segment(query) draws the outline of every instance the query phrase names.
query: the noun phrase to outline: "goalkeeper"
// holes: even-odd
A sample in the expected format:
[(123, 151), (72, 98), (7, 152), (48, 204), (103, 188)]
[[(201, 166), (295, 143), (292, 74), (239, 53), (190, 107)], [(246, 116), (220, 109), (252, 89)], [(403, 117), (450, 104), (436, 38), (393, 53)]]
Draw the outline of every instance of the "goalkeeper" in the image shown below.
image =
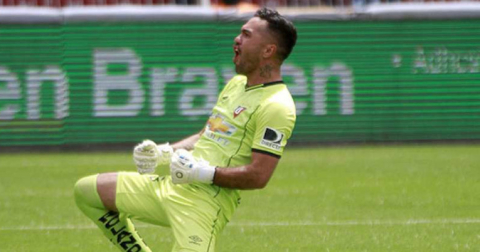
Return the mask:
[[(148, 139), (136, 146), (133, 153), (138, 172), (123, 172), (94, 175), (80, 179), (75, 186), (75, 199), (80, 210), (96, 224), (110, 241), (122, 251), (134, 252), (151, 250), (137, 233), (131, 220), (135, 219), (157, 225), (171, 227), (174, 235), (173, 251), (214, 251), (217, 237), (232, 216), (239, 203), (240, 197), (239, 191), (243, 189), (258, 189), (266, 186), (276, 167), (294, 127), (296, 118), (294, 102), (286, 86), (281, 79), (281, 66), (292, 50), (296, 42), (297, 33), (293, 24), (275, 11), (264, 8), (256, 12), (254, 16), (242, 26), (240, 33), (234, 40), (233, 50), (235, 54), (233, 58), (237, 75), (230, 80), (220, 94), (217, 102), (204, 128), (198, 133), (171, 145), (167, 143), (158, 145)], [(170, 165), (170, 175), (155, 175), (155, 168), (159, 165)]]

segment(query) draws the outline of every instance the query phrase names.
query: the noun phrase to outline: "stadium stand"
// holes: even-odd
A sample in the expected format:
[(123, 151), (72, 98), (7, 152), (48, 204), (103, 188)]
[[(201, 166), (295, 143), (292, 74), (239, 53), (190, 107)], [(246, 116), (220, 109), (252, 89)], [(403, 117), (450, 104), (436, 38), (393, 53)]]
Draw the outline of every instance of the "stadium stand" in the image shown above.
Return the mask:
[(239, 6), (243, 7), (256, 6), (281, 7), (296, 7), (305, 8), (325, 6), (329, 6), (340, 7), (356, 5), (366, 5), (378, 3), (398, 3), (415, 2), (413, 3), (426, 2), (477, 2), (480, 0), (394, 0), (0, 0), (0, 6), (29, 6), (52, 7), (81, 6), (114, 5), (123, 5), (127, 4), (134, 5), (189, 5), (222, 7), (229, 6)]

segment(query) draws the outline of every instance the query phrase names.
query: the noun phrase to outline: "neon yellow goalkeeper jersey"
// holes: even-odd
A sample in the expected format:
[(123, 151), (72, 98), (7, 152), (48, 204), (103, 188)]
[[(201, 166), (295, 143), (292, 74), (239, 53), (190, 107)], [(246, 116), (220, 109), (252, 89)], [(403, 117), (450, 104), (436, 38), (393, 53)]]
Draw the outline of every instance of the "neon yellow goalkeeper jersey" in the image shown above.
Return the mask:
[(296, 118), (294, 102), (285, 84), (281, 81), (246, 87), (247, 80), (245, 76), (237, 75), (229, 81), (219, 96), (216, 106), (214, 107), (206, 125), (205, 130), (194, 148), (193, 155), (208, 161), (211, 165), (223, 167), (234, 167), (251, 163), (251, 152), (260, 152), (277, 157), (281, 157), (284, 148), (293, 131)]

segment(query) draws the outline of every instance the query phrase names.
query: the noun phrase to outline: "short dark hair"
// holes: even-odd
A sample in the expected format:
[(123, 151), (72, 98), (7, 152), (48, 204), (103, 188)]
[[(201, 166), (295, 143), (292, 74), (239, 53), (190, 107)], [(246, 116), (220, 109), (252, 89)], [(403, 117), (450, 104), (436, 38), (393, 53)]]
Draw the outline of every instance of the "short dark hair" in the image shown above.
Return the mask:
[(268, 22), (268, 28), (273, 34), (276, 38), (278, 43), (277, 52), (279, 57), (281, 61), (287, 59), (296, 43), (297, 37), (297, 32), (295, 27), (292, 22), (287, 19), (278, 13), (277, 11), (266, 8), (262, 8), (257, 11), (254, 15), (254, 17), (259, 17), (259, 18)]

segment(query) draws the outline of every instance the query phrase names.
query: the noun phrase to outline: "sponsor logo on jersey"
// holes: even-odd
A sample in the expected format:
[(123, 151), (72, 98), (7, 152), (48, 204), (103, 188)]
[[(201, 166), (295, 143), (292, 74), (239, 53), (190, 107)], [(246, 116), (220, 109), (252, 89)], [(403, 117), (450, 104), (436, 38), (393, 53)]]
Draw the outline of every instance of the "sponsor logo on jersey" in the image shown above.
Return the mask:
[(233, 115), (235, 119), (238, 115), (240, 115), (245, 109), (246, 111), (246, 108), (241, 106), (238, 106), (234, 111)]
[(236, 127), (226, 122), (223, 116), (216, 114), (217, 115), (212, 115), (209, 119), (207, 123), (207, 130), (214, 132), (219, 133), (226, 135), (231, 135), (236, 131)]
[(232, 135), (236, 132), (237, 128), (234, 126), (226, 122), (224, 117), (223, 116), (219, 114), (215, 114), (210, 117), (207, 123), (206, 128), (204, 135), (205, 136), (213, 140), (219, 144), (225, 146), (229, 145), (230, 141), (228, 137)]
[(275, 150), (280, 150), (281, 148), (281, 144), (284, 137), (284, 134), (277, 130), (272, 128), (266, 127), (263, 137), (260, 143), (262, 145)]

